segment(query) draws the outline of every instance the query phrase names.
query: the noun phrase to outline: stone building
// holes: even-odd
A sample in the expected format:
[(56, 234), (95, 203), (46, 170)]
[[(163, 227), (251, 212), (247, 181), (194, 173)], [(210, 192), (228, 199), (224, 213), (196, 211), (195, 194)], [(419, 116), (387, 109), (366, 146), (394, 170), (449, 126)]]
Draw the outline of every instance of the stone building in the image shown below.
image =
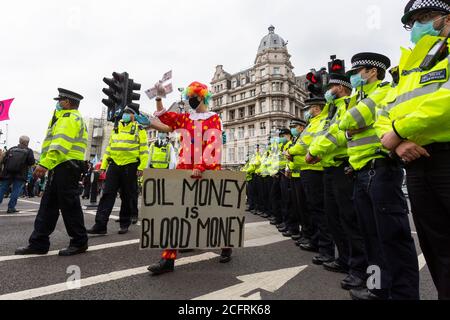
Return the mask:
[(251, 68), (233, 74), (227, 73), (222, 65), (218, 65), (211, 83), (211, 89), (213, 93), (211, 109), (221, 116), (227, 139), (224, 149), (222, 162), (225, 168), (237, 168), (245, 162), (248, 156), (254, 153), (258, 144), (262, 149), (266, 147), (271, 136), (275, 135), (277, 129), (287, 127), (291, 119), (302, 116), (305, 100), (307, 96), (305, 89), (305, 76), (297, 78), (293, 71), (294, 67), (291, 63), (286, 41), (275, 32), (275, 27), (270, 26), (268, 34), (262, 38), (257, 53), (254, 64)]

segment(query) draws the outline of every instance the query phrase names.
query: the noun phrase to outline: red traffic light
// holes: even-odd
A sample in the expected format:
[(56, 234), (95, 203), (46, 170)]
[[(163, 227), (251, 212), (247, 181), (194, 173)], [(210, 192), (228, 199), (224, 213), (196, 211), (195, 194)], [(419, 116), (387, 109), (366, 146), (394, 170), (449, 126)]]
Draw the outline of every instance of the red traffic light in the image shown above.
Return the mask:
[(341, 64), (335, 63), (334, 63), (331, 68), (332, 73), (333, 72), (337, 72), (343, 70), (343, 66)]
[(318, 80), (316, 76), (313, 72), (309, 72), (311, 73), (308, 73), (306, 77), (308, 81), (314, 84), (317, 84), (318, 82)]

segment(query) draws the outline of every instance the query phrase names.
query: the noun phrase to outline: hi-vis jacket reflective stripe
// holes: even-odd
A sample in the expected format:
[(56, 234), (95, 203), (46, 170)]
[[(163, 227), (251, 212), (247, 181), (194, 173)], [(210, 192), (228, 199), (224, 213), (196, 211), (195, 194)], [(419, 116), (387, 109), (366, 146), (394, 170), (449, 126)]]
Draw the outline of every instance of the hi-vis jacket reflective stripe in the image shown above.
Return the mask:
[(401, 137), (423, 146), (437, 142), (450, 142), (450, 104), (449, 57), (439, 62), (430, 70), (424, 71), (419, 68), (422, 61), (436, 42), (442, 38), (431, 36), (426, 36), (421, 39), (413, 50), (403, 49), (400, 65), (400, 80), (398, 86), (394, 89), (393, 93), (386, 98), (383, 109), (379, 111), (379, 115), (375, 127), (379, 137), (395, 129)]
[[(352, 167), (356, 170), (360, 170), (372, 160), (378, 158), (384, 158), (388, 151), (384, 150), (373, 126), (375, 122), (378, 109), (377, 107), (381, 105), (388, 93), (393, 88), (389, 85), (381, 84), (381, 80), (376, 82), (363, 86), (363, 91), (367, 97), (353, 106), (349, 106), (348, 110), (343, 116), (338, 127), (344, 131), (362, 129), (367, 128), (362, 132), (354, 135), (351, 140), (347, 143), (348, 149), (349, 161)], [(357, 91), (356, 96), (361, 95)]]
[(252, 174), (248, 172), (250, 165), (251, 167), (250, 161), (252, 160), (248, 160), (245, 164), (241, 169), (240, 171), (243, 172), (245, 172), (246, 176), (246, 180), (247, 182), (252, 181), (253, 177), (253, 175)]
[(271, 169), (272, 173), (277, 173), (280, 171), (285, 170), (289, 162), (283, 152), (287, 151), (292, 145), (292, 141), (288, 141), (287, 143), (283, 144), (281, 144), (273, 154), (272, 166)]
[(43, 143), (40, 165), (50, 170), (62, 163), (71, 160), (84, 160), (87, 143), (87, 130), (79, 110), (61, 110), (54, 113), (56, 121), (51, 120), (47, 132), (46, 137)]
[(323, 134), (324, 130), (325, 121), (328, 115), (328, 104), (324, 109), (321, 114), (312, 119), (307, 127), (296, 141), (295, 145), (288, 150), (289, 154), (293, 156), (294, 167), (297, 172), (299, 167), (301, 171), (310, 170), (319, 171), (323, 171), (323, 165), (320, 163), (314, 165), (310, 165), (306, 163), (305, 157), (309, 151), (309, 148), (314, 138), (319, 135)]
[(344, 160), (348, 158), (347, 147), (347, 140), (345, 136), (345, 132), (339, 129), (339, 124), (343, 115), (347, 112), (347, 108), (350, 103), (350, 97), (342, 97), (334, 101), (337, 109), (335, 116), (330, 121), (328, 130), (314, 139), (310, 146), (309, 151), (312, 155), (321, 159), (322, 165), (326, 168), (340, 166)]
[(166, 144), (168, 145), (161, 147), (157, 147), (154, 142), (150, 148), (150, 164), (151, 164), (153, 168), (160, 169), (165, 169), (169, 168), (171, 151), (171, 144)]
[(101, 169), (105, 170), (108, 166), (110, 159), (114, 161), (117, 165), (122, 166), (139, 162), (138, 170), (144, 170), (148, 163), (149, 157), (149, 153), (147, 133), (137, 122), (131, 122), (128, 124), (121, 122), (119, 123), (118, 134), (113, 130), (109, 143), (106, 149), (105, 155), (103, 158)]
[(261, 175), (262, 177), (266, 177), (270, 175), (271, 175), (270, 169), (271, 165), (271, 159), (272, 155), (270, 151), (265, 151), (261, 158), (261, 162), (259, 168), (254, 172), (257, 174)]

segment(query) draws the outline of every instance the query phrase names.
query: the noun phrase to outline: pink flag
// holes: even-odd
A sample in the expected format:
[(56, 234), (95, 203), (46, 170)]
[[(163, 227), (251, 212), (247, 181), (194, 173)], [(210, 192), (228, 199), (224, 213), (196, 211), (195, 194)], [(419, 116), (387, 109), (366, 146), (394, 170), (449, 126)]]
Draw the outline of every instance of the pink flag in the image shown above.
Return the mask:
[(14, 99), (10, 99), (8, 100), (0, 101), (0, 121), (10, 120), (9, 115), (9, 111), (11, 104), (12, 103)]

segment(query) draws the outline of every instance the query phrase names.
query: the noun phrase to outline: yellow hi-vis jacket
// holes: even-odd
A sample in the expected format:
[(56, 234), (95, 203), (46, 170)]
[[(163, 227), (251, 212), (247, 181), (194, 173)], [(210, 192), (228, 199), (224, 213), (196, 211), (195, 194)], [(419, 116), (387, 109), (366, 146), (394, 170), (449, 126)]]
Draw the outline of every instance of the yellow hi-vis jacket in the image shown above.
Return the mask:
[(159, 147), (155, 145), (157, 143), (153, 143), (150, 147), (150, 164), (152, 168), (159, 169), (168, 169), (170, 164), (171, 149), (171, 145), (169, 142), (167, 145)]
[(289, 149), (292, 145), (294, 143), (290, 140), (284, 144), (280, 144), (278, 148), (277, 149), (276, 153), (273, 153), (272, 161), (271, 166), (271, 171), (275, 174), (286, 169), (286, 167), (289, 163), (289, 162), (286, 157), (283, 153)]
[(147, 167), (149, 156), (147, 132), (136, 122), (131, 122), (127, 124), (121, 121), (119, 123), (118, 132), (113, 131), (103, 159), (101, 169), (105, 170), (108, 166), (110, 158), (117, 166), (122, 166), (134, 163), (139, 163), (138, 170), (142, 171)]
[(385, 99), (384, 108), (379, 111), (375, 127), (379, 137), (395, 129), (400, 137), (424, 146), (434, 143), (450, 142), (450, 104), (449, 57), (439, 62), (429, 70), (424, 71), (419, 68), (422, 62), (435, 43), (442, 38), (431, 36), (424, 36), (412, 51), (408, 49), (402, 49), (402, 55), (399, 67), (400, 71), (400, 80), (398, 85), (389, 96)]
[(328, 107), (326, 106), (322, 112), (322, 113), (310, 120), (309, 124), (296, 141), (296, 142), (288, 151), (291, 156), (293, 156), (294, 167), (298, 170), (299, 167), (301, 171), (313, 170), (316, 171), (323, 171), (323, 165), (320, 163), (312, 165), (306, 163), (305, 157), (309, 151), (309, 148), (314, 138), (318, 135), (323, 134), (323, 131), (328, 112)]
[(60, 164), (70, 160), (77, 160), (81, 161), (85, 160), (85, 153), (87, 145), (87, 131), (86, 126), (79, 111), (77, 110), (63, 110), (59, 111), (55, 111), (53, 119), (51, 120), (48, 128), (46, 137), (43, 143), (41, 156), (39, 164), (49, 170), (52, 170)]
[(337, 109), (333, 118), (327, 121), (326, 127), (328, 127), (324, 134), (318, 136), (314, 139), (309, 148), (309, 151), (312, 156), (319, 157), (324, 168), (337, 167), (343, 163), (343, 161), (348, 159), (347, 146), (347, 140), (345, 134), (345, 132), (339, 129), (339, 124), (343, 115), (347, 112), (347, 108), (350, 103), (351, 99), (350, 97), (343, 97), (335, 100), (334, 103)]
[[(343, 116), (339, 125), (339, 128), (344, 131), (362, 129), (367, 128), (362, 132), (354, 135), (347, 143), (348, 149), (349, 161), (354, 170), (359, 171), (368, 164), (371, 160), (386, 157), (388, 151), (383, 148), (380, 140), (373, 126), (375, 122), (378, 109), (392, 87), (387, 83), (381, 83), (381, 81), (376, 81), (363, 87), (363, 91), (367, 97), (352, 107), (350, 106), (348, 111)], [(356, 92), (358, 98), (361, 92)]]

